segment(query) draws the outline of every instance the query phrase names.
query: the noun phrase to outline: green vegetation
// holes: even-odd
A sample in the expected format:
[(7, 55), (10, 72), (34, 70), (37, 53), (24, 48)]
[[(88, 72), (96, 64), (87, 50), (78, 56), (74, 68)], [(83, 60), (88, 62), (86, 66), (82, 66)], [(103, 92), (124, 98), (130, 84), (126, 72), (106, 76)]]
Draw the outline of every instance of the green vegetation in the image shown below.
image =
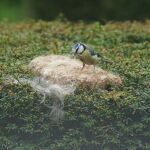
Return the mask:
[[(36, 21), (30, 21), (19, 23), (0, 22), (0, 111), (0, 149), (3, 150), (75, 150), (123, 150), (129, 149), (130, 150), (150, 150), (150, 88), (148, 84), (150, 80), (150, 20), (143, 23), (134, 22), (114, 23), (109, 23), (103, 26), (98, 22), (87, 24), (82, 22), (76, 23), (72, 23), (65, 21), (56, 21), (50, 22)], [(22, 85), (6, 84), (6, 79), (10, 75), (16, 78), (21, 77), (27, 78), (32, 76), (26, 65), (35, 57), (41, 55), (54, 54), (65, 54), (69, 53), (71, 44), (75, 40), (84, 42), (90, 45), (95, 49), (114, 62), (113, 64), (99, 64), (102, 68), (112, 72), (121, 76), (124, 84), (120, 87), (111, 87), (111, 85), (105, 90), (94, 90), (78, 88), (74, 94), (65, 98), (65, 118), (62, 122), (55, 124), (51, 121), (49, 115), (50, 109), (39, 103), (40, 96), (27, 85)]]

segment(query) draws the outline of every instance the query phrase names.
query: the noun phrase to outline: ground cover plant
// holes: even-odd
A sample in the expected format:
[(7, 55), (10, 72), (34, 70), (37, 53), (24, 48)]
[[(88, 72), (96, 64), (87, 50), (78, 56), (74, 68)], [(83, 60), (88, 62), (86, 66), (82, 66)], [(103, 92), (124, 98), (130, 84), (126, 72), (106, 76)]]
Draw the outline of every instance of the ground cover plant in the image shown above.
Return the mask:
[[(150, 63), (150, 21), (148, 20), (142, 23), (137, 22), (109, 23), (102, 25), (98, 22), (90, 23), (79, 22), (75, 23), (57, 20), (52, 22), (36, 21), (25, 21), (20, 23), (0, 22), (0, 149), (3, 150), (52, 150), (85, 150), (99, 149), (106, 150), (121, 150), (150, 149)], [(21, 77), (28, 78), (34, 76), (27, 67), (28, 63), (34, 58), (39, 55), (58, 54), (68, 54), (73, 41), (79, 41), (84, 42), (92, 46), (95, 50), (115, 62), (111, 64), (98, 63), (100, 67), (120, 76), (123, 80), (122, 86), (118, 87), (112, 87), (111, 84), (104, 90), (84, 89), (80, 87), (76, 90), (74, 95), (67, 96), (65, 100), (65, 117), (63, 121), (55, 123), (50, 120), (50, 109), (40, 103), (40, 97), (29, 85), (25, 84), (18, 85), (7, 82), (11, 76), (17, 79)]]

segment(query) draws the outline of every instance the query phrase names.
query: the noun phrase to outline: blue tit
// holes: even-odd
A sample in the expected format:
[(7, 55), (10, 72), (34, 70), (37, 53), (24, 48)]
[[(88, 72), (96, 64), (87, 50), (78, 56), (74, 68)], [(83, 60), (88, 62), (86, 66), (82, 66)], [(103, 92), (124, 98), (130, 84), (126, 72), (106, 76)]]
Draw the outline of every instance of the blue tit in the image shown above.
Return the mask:
[(94, 50), (90, 48), (86, 45), (82, 43), (77, 43), (73, 45), (72, 48), (72, 53), (75, 55), (82, 61), (83, 65), (82, 69), (84, 68), (86, 64), (89, 65), (93, 65), (95, 69), (95, 65), (99, 62), (97, 61), (101, 60), (105, 62), (110, 62), (108, 61), (98, 53), (94, 51)]

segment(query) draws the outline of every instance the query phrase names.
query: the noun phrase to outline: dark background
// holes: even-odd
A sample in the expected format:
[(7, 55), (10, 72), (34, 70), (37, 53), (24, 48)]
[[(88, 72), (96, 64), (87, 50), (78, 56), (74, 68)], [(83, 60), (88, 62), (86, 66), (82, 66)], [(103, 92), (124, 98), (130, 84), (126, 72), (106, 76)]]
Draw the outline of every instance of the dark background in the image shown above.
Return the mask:
[(68, 20), (75, 21), (79, 20), (90, 21), (96, 21), (94, 20), (105, 22), (112, 20), (120, 21), (129, 20), (142, 20), (149, 19), (150, 17), (150, 0), (0, 0), (0, 20), (8, 18), (10, 20), (22, 20), (28, 18), (40, 19), (47, 20), (52, 20), (61, 15), (65, 16)]

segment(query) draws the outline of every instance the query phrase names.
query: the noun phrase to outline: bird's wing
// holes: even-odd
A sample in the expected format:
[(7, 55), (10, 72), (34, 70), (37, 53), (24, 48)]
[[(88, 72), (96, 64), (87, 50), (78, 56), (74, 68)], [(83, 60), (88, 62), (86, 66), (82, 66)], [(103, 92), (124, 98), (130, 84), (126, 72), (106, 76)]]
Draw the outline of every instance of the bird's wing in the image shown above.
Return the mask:
[(105, 58), (99, 53), (95, 52), (94, 50), (90, 48), (86, 45), (84, 46), (86, 46), (86, 50), (88, 50), (88, 51), (93, 58), (98, 60), (102, 60), (104, 62), (109, 63), (113, 63), (111, 61)]
[(89, 51), (89, 52), (91, 56), (93, 56), (97, 54), (93, 49), (89, 48), (86, 49)]
[(93, 50), (94, 49), (88, 48), (88, 50), (90, 54), (93, 58), (99, 59), (102, 58), (102, 55), (101, 55)]
[(93, 58), (98, 59), (100, 59), (104, 57), (100, 54), (96, 52), (91, 48), (84, 44), (83, 44), (86, 49), (90, 54)]

